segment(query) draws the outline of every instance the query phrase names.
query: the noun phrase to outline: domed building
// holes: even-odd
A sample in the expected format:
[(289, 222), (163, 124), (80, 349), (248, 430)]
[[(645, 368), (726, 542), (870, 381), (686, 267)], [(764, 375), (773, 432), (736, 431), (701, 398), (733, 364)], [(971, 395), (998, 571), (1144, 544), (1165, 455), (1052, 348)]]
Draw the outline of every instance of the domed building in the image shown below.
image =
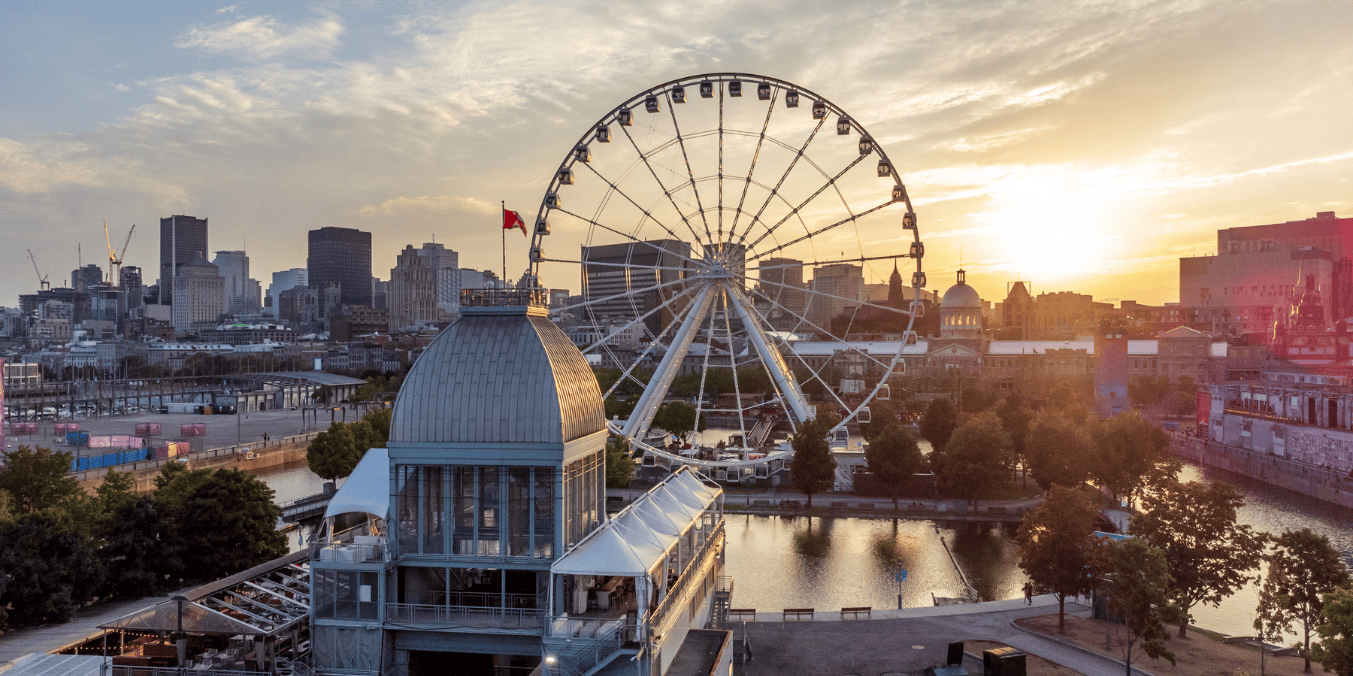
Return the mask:
[[(606, 512), (605, 449), (607, 437), (601, 393), (587, 360), (548, 316), (535, 291), (495, 291), (462, 295), (462, 317), (436, 336), (406, 376), (393, 409), (387, 449), (371, 449), (330, 503), (325, 532), (312, 559), (312, 633), (317, 667), (372, 674), (509, 673), (605, 673), (654, 660), (667, 665), (691, 629), (698, 629), (712, 612), (714, 591), (700, 582), (723, 569), (722, 491), (679, 469), (609, 520)], [(357, 512), (369, 516), (365, 530), (342, 531), (332, 519)], [(593, 637), (610, 637), (597, 643), (577, 640), (584, 628)], [(621, 631), (634, 632), (630, 643), (615, 640)]]
[(952, 339), (980, 338), (982, 330), (982, 314), (983, 308), (980, 296), (974, 288), (966, 284), (964, 270), (960, 269), (957, 273), (957, 282), (943, 294), (940, 308), (941, 320), (941, 339)]

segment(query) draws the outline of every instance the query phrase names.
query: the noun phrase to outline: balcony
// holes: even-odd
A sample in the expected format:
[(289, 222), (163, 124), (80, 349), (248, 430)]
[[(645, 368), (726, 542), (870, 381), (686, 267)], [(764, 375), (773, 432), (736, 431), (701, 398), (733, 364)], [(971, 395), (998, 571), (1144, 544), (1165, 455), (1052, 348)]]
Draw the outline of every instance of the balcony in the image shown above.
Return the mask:
[(385, 535), (370, 535), (369, 525), (365, 523), (332, 535), (312, 548), (311, 560), (320, 563), (370, 564), (382, 564), (388, 551)]
[[(513, 633), (541, 634), (544, 629), (545, 610), (534, 607), (500, 607), (464, 605), (389, 603), (386, 607), (386, 625), (433, 630), (467, 630), (474, 631), (495, 630)], [(535, 598), (529, 595), (507, 595), (524, 597), (534, 604)]]

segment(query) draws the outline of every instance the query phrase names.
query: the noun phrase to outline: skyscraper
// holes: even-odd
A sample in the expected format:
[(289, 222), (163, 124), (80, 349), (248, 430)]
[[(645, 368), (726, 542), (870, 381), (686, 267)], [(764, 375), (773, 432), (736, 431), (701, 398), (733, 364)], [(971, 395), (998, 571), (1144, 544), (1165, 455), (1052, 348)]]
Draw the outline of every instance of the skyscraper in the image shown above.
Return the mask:
[(142, 307), (143, 301), (144, 289), (141, 268), (134, 266), (123, 266), (120, 271), (119, 287), (126, 292), (126, 306), (129, 311)]
[(591, 304), (583, 313), (590, 321), (607, 320), (632, 320), (647, 315), (643, 322), (648, 337), (657, 336), (672, 318), (675, 307), (647, 314), (652, 310), (682, 291), (681, 285), (672, 283), (686, 277), (686, 262), (690, 257), (690, 244), (675, 239), (649, 241), (638, 244), (617, 244), (582, 248), (582, 273), (583, 295)]
[(193, 323), (216, 322), (226, 311), (224, 280), (220, 274), (217, 266), (203, 259), (198, 259), (180, 267), (174, 280), (173, 325), (177, 334), (190, 333)]
[(159, 283), (161, 304), (172, 304), (173, 280), (180, 268), (199, 259), (205, 261), (207, 257), (208, 229), (208, 219), (182, 215), (176, 215), (160, 219), (160, 274)]
[(307, 265), (309, 286), (316, 288), (339, 286), (342, 304), (371, 307), (372, 302), (372, 246), (371, 233), (350, 228), (324, 227), (308, 232), (308, 252)]
[(232, 314), (254, 314), (260, 311), (261, 297), (260, 284), (249, 276), (249, 259), (244, 251), (218, 251), (213, 261), (218, 267), (225, 282), (225, 292), (227, 311)]
[(91, 263), (72, 271), (71, 276), (71, 287), (78, 292), (90, 292), (91, 287), (104, 281), (102, 269), (96, 264)]
[(272, 273), (272, 281), (266, 293), (271, 299), (269, 315), (281, 318), (280, 312), (281, 304), (280, 297), (283, 292), (298, 286), (307, 287), (308, 273), (306, 268), (294, 268)]
[(444, 245), (436, 243), (424, 243), (417, 253), (422, 258), (425, 265), (433, 270), (436, 303), (438, 307), (449, 312), (457, 310), (459, 303), (458, 253), (454, 250), (446, 249)]
[(430, 324), (436, 317), (436, 300), (434, 288), (434, 270), (428, 266), (421, 252), (408, 245), (398, 258), (397, 266), (391, 269), (391, 277), (387, 287), (387, 300), (390, 332), (403, 328)]

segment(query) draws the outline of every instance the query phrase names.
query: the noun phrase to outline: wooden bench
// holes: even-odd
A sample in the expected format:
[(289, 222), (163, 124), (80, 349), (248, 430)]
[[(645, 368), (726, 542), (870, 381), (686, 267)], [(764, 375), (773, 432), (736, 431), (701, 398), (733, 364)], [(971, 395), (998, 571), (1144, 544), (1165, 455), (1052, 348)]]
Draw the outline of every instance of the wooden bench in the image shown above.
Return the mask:
[(799, 509), (801, 505), (800, 501), (796, 500), (781, 500), (779, 505), (782, 510), (787, 509), (791, 509), (795, 510)]
[(796, 620), (803, 620), (806, 614), (808, 620), (813, 620), (814, 608), (787, 608), (782, 610), (782, 621), (787, 621), (792, 617)]
[(728, 609), (728, 616), (730, 620), (739, 619), (743, 621), (755, 621), (756, 609), (740, 608), (742, 609)]
[(848, 614), (854, 619), (860, 619), (861, 615), (863, 615), (865, 619), (871, 619), (872, 613), (872, 607), (865, 606), (867, 607), (843, 607), (840, 612), (841, 618), (843, 621)]

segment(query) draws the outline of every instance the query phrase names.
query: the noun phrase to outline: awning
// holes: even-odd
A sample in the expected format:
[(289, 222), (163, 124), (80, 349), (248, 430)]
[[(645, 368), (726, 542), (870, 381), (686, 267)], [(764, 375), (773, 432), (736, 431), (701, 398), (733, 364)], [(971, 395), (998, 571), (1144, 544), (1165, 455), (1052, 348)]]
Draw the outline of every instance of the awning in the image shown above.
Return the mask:
[[(190, 601), (178, 601), (170, 600), (99, 626), (104, 629), (112, 629), (173, 632), (181, 629), (186, 632), (235, 635), (239, 634), (260, 635), (269, 632)], [(180, 607), (183, 613), (180, 619)]]
[(551, 566), (551, 573), (558, 574), (625, 576), (643, 576), (660, 563), (682, 534), (697, 524), (705, 510), (715, 507), (722, 491), (716, 488), (712, 489), (690, 476), (690, 468), (682, 468), (638, 498), (623, 510), (597, 528), (586, 538), (567, 552)]
[(330, 500), (324, 514), (325, 519), (344, 513), (364, 513), (373, 515), (381, 519), (388, 519), (390, 484), (388, 449), (374, 448), (368, 450), (350, 476)]

